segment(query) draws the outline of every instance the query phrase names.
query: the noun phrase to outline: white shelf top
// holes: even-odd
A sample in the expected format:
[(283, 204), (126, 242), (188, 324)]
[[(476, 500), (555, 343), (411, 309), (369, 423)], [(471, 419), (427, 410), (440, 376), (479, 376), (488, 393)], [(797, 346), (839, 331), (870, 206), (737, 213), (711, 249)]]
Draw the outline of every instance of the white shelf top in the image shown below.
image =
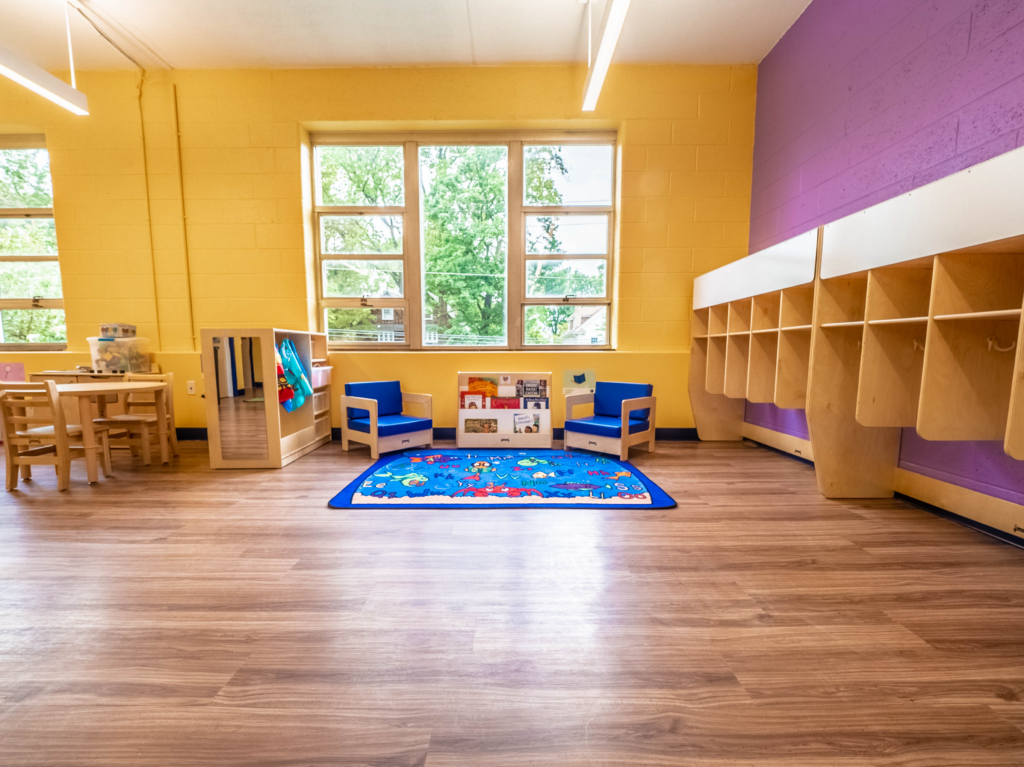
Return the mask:
[(817, 229), (815, 229), (695, 278), (693, 309), (699, 309), (814, 282), (817, 247)]

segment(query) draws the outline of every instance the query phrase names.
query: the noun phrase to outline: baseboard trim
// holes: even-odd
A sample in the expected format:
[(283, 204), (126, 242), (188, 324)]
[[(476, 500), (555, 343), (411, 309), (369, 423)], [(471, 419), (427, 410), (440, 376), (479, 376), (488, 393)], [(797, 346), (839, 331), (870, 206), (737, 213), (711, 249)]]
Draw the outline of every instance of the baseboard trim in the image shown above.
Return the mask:
[(179, 441), (208, 441), (208, 430), (204, 427), (199, 428), (189, 427), (176, 427), (176, 434)]
[(814, 460), (812, 442), (789, 434), (778, 432), (752, 424), (743, 422), (741, 432), (743, 437), (812, 464)]
[(942, 516), (948, 515), (965, 525), (1024, 547), (1024, 506), (902, 469), (896, 468), (894, 480), (894, 490), (898, 496), (911, 501), (943, 512)]

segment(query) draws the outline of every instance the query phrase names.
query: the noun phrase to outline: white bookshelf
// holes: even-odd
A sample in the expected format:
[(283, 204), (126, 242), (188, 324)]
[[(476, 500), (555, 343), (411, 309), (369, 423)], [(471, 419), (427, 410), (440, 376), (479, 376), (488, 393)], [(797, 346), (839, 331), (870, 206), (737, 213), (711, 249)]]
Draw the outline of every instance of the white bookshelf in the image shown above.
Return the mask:
[[(553, 393), (551, 372), (458, 372), (457, 408), (459, 413), (457, 431), (457, 448), (552, 448), (551, 401)], [(489, 379), (494, 382), (498, 399), (517, 397), (522, 402), (525, 398), (539, 396), (526, 393), (532, 382), (541, 387), (547, 402), (547, 408), (539, 410), (525, 407), (492, 409), (487, 407), (487, 394), (470, 390), (470, 379)], [(515, 431), (515, 415), (534, 415), (536, 432), (530, 433)], [(475, 409), (465, 409), (461, 407), (463, 393), (481, 393), (484, 407)], [(471, 422), (467, 432), (467, 421), (493, 421), (494, 432), (486, 433), (476, 431)]]

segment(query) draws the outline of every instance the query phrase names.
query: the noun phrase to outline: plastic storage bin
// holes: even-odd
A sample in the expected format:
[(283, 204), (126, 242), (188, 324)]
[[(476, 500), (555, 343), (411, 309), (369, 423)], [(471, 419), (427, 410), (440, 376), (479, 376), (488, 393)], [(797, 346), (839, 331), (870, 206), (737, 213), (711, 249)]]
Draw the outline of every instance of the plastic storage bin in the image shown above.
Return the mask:
[(88, 341), (90, 346), (92, 361), (94, 371), (104, 373), (122, 373), (126, 372), (141, 373), (147, 373), (150, 369), (147, 338), (123, 338), (89, 337)]
[(329, 385), (331, 381), (331, 373), (332, 367), (324, 366), (314, 366), (311, 370), (311, 379), (310, 383), (313, 388), (318, 388), (324, 386)]

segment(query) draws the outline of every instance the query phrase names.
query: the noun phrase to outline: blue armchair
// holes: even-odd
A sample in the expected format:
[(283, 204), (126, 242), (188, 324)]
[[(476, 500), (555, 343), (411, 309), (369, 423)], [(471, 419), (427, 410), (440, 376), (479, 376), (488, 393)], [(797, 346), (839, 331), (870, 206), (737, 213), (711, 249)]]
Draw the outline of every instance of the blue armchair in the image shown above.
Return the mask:
[[(342, 449), (348, 452), (350, 441), (369, 445), (372, 457), (377, 459), (381, 453), (425, 445), (431, 448), (433, 437), (432, 414), (432, 396), (427, 394), (402, 393), (400, 381), (345, 383), (345, 394), (341, 397), (342, 417)], [(425, 418), (403, 414), (405, 403), (418, 404), (425, 409)]]
[[(566, 421), (564, 427), (564, 445), (566, 449), (574, 447), (619, 455), (620, 460), (627, 460), (630, 446), (647, 442), (648, 452), (655, 452), (656, 397), (652, 396), (654, 386), (646, 384), (597, 381), (593, 393), (566, 396)], [(576, 406), (593, 403), (594, 415), (582, 418), (573, 418), (573, 411)]]

